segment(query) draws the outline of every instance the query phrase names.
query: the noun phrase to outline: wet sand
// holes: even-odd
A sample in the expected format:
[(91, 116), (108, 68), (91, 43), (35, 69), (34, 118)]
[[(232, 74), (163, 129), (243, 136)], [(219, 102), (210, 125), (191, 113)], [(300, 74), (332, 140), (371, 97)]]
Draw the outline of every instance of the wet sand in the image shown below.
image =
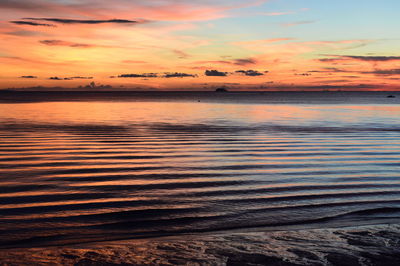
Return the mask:
[(382, 224), (365, 226), (327, 229), (318, 229), (266, 232), (261, 231), (253, 232), (243, 232), (191, 235), (154, 239), (117, 241), (92, 243), (69, 246), (0, 250), (0, 265), (147, 265), (342, 265), (380, 265), (384, 266), (395, 265), (400, 265), (400, 224)]

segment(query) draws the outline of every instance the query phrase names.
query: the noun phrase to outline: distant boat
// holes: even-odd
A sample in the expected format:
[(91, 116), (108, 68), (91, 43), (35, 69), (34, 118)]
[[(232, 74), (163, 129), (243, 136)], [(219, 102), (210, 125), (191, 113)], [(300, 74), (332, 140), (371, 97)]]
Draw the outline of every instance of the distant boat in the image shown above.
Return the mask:
[(218, 88), (214, 91), (219, 92), (227, 92), (228, 90), (224, 88)]
[(388, 95), (387, 98), (395, 98), (395, 96), (393, 95)]

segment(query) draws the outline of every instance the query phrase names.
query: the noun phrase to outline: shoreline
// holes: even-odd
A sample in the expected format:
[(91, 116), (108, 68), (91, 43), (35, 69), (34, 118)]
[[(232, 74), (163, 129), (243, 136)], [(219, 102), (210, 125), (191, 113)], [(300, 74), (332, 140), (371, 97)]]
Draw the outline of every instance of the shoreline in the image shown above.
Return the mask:
[(247, 232), (218, 232), (203, 234), (174, 236), (146, 239), (125, 240), (36, 248), (20, 248), (0, 250), (0, 265), (24, 265), (28, 264), (39, 265), (390, 265), (400, 265), (400, 223), (387, 224), (352, 226), (337, 228), (299, 229), (280, 231), (271, 231), (255, 230)]

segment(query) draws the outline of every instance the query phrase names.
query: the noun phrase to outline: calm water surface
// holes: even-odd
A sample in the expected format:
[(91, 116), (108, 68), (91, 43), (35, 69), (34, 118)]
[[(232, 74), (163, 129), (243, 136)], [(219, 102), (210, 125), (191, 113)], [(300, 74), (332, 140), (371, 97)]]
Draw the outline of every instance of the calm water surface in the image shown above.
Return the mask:
[(261, 227), (271, 229), (277, 226), (308, 225), (320, 226), (390, 222), (400, 217), (400, 98), (387, 98), (383, 93), (331, 94), (328, 98), (317, 94), (307, 93), (290, 96), (286, 94), (205, 94), (176, 94), (172, 97), (132, 97), (124, 99), (17, 103), (0, 103), (0, 243), (2, 247), (66, 243), (77, 243), (85, 241), (155, 236)]

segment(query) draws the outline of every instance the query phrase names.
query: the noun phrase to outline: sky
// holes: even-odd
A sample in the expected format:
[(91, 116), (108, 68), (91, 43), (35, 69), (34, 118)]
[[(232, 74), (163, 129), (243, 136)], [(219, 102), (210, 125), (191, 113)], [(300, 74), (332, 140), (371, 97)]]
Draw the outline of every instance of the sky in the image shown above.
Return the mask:
[(91, 90), (211, 90), (222, 86), (234, 90), (400, 90), (400, 41), (398, 12), (400, 4), (397, 0), (183, 0), (0, 0), (0, 88), (27, 88), (46, 87), (63, 89), (80, 88)]

